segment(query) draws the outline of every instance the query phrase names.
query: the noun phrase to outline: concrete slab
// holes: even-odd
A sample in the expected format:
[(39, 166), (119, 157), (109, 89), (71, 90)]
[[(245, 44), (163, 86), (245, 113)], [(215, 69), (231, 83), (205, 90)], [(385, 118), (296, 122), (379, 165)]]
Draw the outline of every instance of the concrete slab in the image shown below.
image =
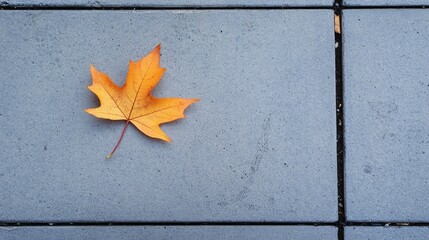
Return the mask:
[(344, 0), (344, 5), (349, 6), (402, 6), (425, 5), (429, 5), (429, 0)]
[(203, 239), (212, 240), (223, 239), (227, 240), (244, 239), (252, 239), (283, 240), (288, 239), (293, 240), (297, 239), (308, 240), (321, 239), (332, 240), (336, 239), (336, 227), (330, 227), (291, 226), (190, 226), (180, 226), (176, 227), (168, 226), (143, 226), (139, 227), (129, 226), (122, 227), (116, 226), (107, 226), (99, 227), (94, 226), (90, 227), (30, 227), (8, 228), (0, 228), (0, 239), (17, 240), (44, 239), (47, 240), (66, 239), (71, 240), (89, 239), (118, 240), (141, 239), (160, 239), (195, 240)]
[(332, 0), (254, 0), (165, 0), (161, 1), (153, 0), (100, 0), (96, 1), (88, 0), (9, 0), (0, 2), (0, 6), (74, 6), (81, 6), (100, 7), (117, 6), (122, 7), (126, 6), (145, 7), (184, 7), (188, 6), (192, 7), (199, 6), (211, 7), (222, 6), (276, 6), (332, 6), (334, 1)]
[(429, 221), (429, 211), (427, 199), (429, 199), (429, 164), (428, 160), (429, 154), (429, 70), (428, 66), (429, 46), (429, 10), (348, 10), (344, 14), (345, 114), (346, 142), (346, 201), (348, 220), (369, 221)]
[(425, 240), (429, 235), (429, 227), (345, 227), (345, 240), (364, 240), (362, 239), (369, 240)]
[[(335, 221), (337, 217), (334, 51), (332, 11), (228, 11), (7, 11), (0, 14), (1, 82), (0, 138), (2, 166), (0, 170), (0, 221), (265, 221)], [(86, 87), (91, 84), (89, 69), (91, 63), (108, 74), (120, 85), (124, 82), (129, 59), (136, 60), (148, 53), (158, 42), (162, 42), (161, 64), (167, 71), (154, 93), (158, 96), (200, 97), (202, 101), (190, 107), (186, 119), (162, 127), (173, 140), (171, 144), (149, 139), (133, 127), (128, 129), (121, 146), (111, 160), (105, 162), (104, 157), (113, 147), (120, 135), (124, 122), (101, 120), (87, 114), (82, 110), (99, 105), (98, 100)]]

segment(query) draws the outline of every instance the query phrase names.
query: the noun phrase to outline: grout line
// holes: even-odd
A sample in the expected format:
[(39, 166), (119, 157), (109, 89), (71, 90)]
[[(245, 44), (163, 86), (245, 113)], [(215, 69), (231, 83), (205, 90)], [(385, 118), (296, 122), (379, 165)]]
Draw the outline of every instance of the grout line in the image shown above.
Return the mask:
[(336, 90), (336, 128), (337, 136), (336, 140), (337, 150), (337, 180), (338, 202), (338, 240), (344, 240), (344, 226), (346, 222), (345, 201), (345, 186), (344, 182), (345, 178), (345, 161), (344, 130), (344, 113), (343, 109), (344, 105), (343, 81), (343, 56), (342, 27), (342, 20), (343, 0), (335, 0), (333, 8), (334, 8), (334, 23), (335, 45), (335, 68)]
[(44, 227), (67, 226), (337, 226), (336, 222), (251, 222), (233, 222), (235, 221), (227, 222), (220, 221), (218, 222), (200, 222), (196, 221), (190, 222), (182, 222), (178, 221), (166, 222), (134, 221), (104, 222), (90, 221), (92, 222), (84, 222), (78, 221), (80, 222), (0, 222), (0, 227)]
[(159, 11), (168, 10), (330, 10), (336, 10), (337, 6), (335, 5), (341, 2), (341, 10), (366, 9), (366, 10), (375, 9), (424, 9), (429, 8), (429, 5), (398, 5), (394, 6), (372, 5), (361, 5), (363, 6), (354, 5), (342, 6), (342, 0), (335, 0), (334, 7), (328, 6), (297, 6), (281, 5), (259, 6), (247, 6), (243, 5), (231, 6), (194, 6), (190, 5), (186, 6), (155, 6), (133, 5), (125, 6), (105, 5), (103, 6), (79, 5), (17, 5), (0, 3), (0, 10), (61, 10), (65, 11), (70, 10), (78, 10), (82, 11), (87, 10), (100, 10), (104, 11), (127, 10), (161, 10)]
[(196, 221), (190, 222), (185, 222), (177, 221), (167, 222), (133, 221), (100, 222), (100, 221), (80, 221), (76, 222), (0, 222), (0, 227), (52, 227), (95, 226), (315, 226), (313, 227), (324, 226), (337, 227), (342, 230), (343, 235), (339, 236), (339, 239), (344, 239), (344, 227), (418, 227), (429, 227), (429, 222), (367, 222), (351, 221), (340, 224), (336, 222), (262, 222), (256, 222), (252, 221), (242, 222), (233, 222), (235, 221), (227, 222), (200, 222)]
[(326, 6), (294, 6), (282, 5), (260, 6), (205, 6), (143, 6), (139, 5), (121, 6), (103, 5), (105, 6), (64, 5), (0, 5), (0, 10), (108, 10), (106, 11), (113, 10), (166, 10), (301, 10), (324, 9), (332, 9), (332, 7)]

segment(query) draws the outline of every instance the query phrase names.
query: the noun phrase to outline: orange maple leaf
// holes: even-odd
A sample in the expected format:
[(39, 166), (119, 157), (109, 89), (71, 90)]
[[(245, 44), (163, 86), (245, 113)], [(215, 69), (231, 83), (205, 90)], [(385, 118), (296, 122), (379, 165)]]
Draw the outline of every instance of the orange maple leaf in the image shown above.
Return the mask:
[(136, 126), (141, 131), (148, 136), (171, 142), (170, 138), (161, 130), (160, 124), (170, 122), (185, 117), (183, 112), (189, 105), (199, 100), (195, 98), (190, 99), (180, 98), (157, 98), (151, 95), (151, 92), (158, 83), (166, 68), (160, 68), (160, 44), (152, 52), (137, 62), (130, 61), (129, 68), (125, 84), (121, 87), (117, 86), (106, 74), (97, 70), (91, 64), (90, 69), (93, 81), (92, 85), (88, 86), (89, 90), (96, 94), (100, 101), (100, 107), (96, 108), (86, 109), (86, 112), (100, 118), (114, 120), (126, 120), (126, 122), (118, 142), (110, 153), (106, 157), (107, 160), (115, 151), (119, 145), (130, 122)]

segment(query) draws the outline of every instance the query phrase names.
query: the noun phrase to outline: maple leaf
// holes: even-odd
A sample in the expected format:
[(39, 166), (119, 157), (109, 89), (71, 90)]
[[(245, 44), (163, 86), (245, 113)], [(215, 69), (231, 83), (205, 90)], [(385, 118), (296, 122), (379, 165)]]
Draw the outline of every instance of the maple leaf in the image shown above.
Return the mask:
[(106, 157), (107, 160), (115, 151), (119, 145), (129, 124), (131, 123), (136, 126), (139, 130), (148, 136), (166, 141), (171, 142), (170, 138), (161, 130), (160, 124), (170, 122), (184, 117), (184, 110), (191, 104), (199, 100), (195, 98), (190, 99), (180, 98), (157, 98), (151, 95), (151, 92), (158, 83), (166, 69), (160, 67), (160, 44), (146, 56), (137, 62), (130, 61), (129, 68), (125, 84), (121, 87), (117, 86), (105, 73), (99, 71), (91, 64), (90, 69), (93, 81), (92, 85), (88, 86), (89, 90), (96, 94), (100, 101), (101, 106), (97, 108), (85, 109), (86, 112), (98, 118), (114, 120), (125, 120), (126, 122), (119, 139), (112, 151)]

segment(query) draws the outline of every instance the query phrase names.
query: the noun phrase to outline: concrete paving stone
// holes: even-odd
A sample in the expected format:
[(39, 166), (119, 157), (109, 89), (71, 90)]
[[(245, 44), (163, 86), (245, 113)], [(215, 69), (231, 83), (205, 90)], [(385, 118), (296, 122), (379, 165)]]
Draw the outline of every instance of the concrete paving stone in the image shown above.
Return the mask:
[(100, 0), (96, 1), (92, 0), (8, 0), (6, 1), (2, 1), (0, 6), (12, 6), (32, 6), (36, 5), (43, 6), (90, 6), (94, 7), (111, 6), (121, 7), (122, 6), (155, 7), (165, 7), (167, 6), (172, 7), (176, 6), (180, 7), (187, 6), (203, 6), (207, 7), (226, 6), (332, 6), (334, 1), (332, 0), (165, 0), (161, 1), (153, 0)]
[(345, 227), (345, 240), (424, 240), (428, 239), (429, 233), (429, 227)]
[(429, 0), (344, 0), (344, 5), (347, 6), (400, 6), (425, 5), (429, 5)]
[(90, 227), (36, 227), (0, 228), (0, 239), (17, 240), (23, 240), (38, 239), (51, 240), (64, 239), (71, 240), (92, 239), (96, 240), (100, 239), (107, 240), (156, 239), (198, 240), (202, 239), (213, 240), (223, 239), (228, 240), (244, 239), (289, 240), (294, 240), (298, 239), (303, 240), (313, 240), (317, 239), (330, 240), (336, 239), (337, 231), (335, 227), (288, 226), (180, 226), (176, 227), (168, 226), (144, 226), (140, 227), (136, 226), (94, 226)]
[(348, 10), (344, 12), (344, 65), (345, 99), (346, 187), (346, 203), (348, 219), (360, 221), (429, 221), (429, 190), (429, 161), (429, 70), (428, 66), (429, 46), (429, 10), (405, 10)]
[[(0, 220), (15, 221), (106, 221), (136, 220), (147, 221), (264, 221), (334, 221), (337, 217), (334, 50), (333, 13), (327, 10), (295, 11), (9, 11), (0, 13), (1, 81), (0, 141), (2, 166), (0, 170)], [(129, 61), (141, 58), (161, 41), (161, 65), (168, 69), (154, 92), (155, 96), (197, 97), (202, 100), (187, 110), (187, 118), (162, 127), (174, 142), (168, 143), (150, 139), (133, 127), (128, 128), (121, 146), (112, 158), (105, 162), (104, 157), (115, 145), (125, 122), (98, 119), (84, 112), (85, 108), (99, 106), (98, 99), (86, 87), (91, 84), (89, 65), (93, 64), (119, 84), (124, 83)]]

